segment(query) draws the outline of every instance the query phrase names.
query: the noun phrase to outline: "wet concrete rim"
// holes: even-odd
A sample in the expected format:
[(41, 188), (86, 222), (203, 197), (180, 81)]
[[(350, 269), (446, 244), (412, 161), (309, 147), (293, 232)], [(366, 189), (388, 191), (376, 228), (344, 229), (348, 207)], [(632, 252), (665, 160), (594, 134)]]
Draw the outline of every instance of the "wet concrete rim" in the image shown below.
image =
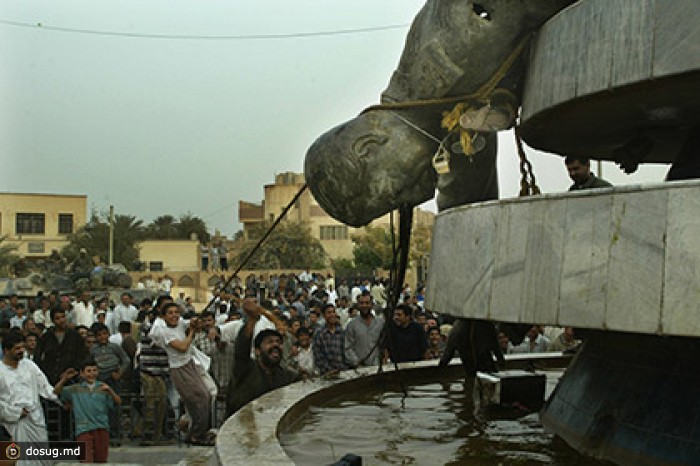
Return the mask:
[[(313, 405), (320, 401), (335, 397), (361, 386), (397, 380), (394, 365), (386, 365), (380, 374), (376, 366), (341, 372), (336, 379), (317, 379), (300, 382), (272, 391), (246, 405), (224, 422), (216, 439), (216, 453), (219, 464), (229, 466), (244, 464), (267, 465), (290, 465), (294, 464), (280, 443), (278, 434), (290, 426)], [(417, 378), (426, 377), (437, 371), (445, 371), (446, 376), (452, 376), (454, 371), (463, 371), (460, 360), (455, 357), (447, 368), (438, 368), (438, 360), (421, 361), (413, 363), (399, 363), (398, 368), (405, 381), (413, 381)], [(516, 354), (506, 355), (506, 368), (516, 368), (528, 363), (534, 355), (544, 366), (561, 367), (568, 365), (570, 357), (557, 352), (533, 354)]]
[[(226, 465), (254, 464), (259, 465), (291, 465), (295, 463), (287, 455), (278, 438), (278, 433), (296, 421), (315, 401), (330, 398), (351, 390), (359, 385), (373, 384), (396, 375), (393, 365), (384, 367), (383, 373), (377, 373), (377, 367), (368, 367), (341, 372), (336, 379), (317, 379), (300, 382), (272, 391), (246, 405), (223, 423), (217, 437), (216, 450), (219, 464)], [(397, 365), (403, 376), (412, 378), (420, 373), (426, 374), (438, 370), (437, 360), (403, 363)], [(461, 370), (459, 359), (454, 359), (447, 370)]]

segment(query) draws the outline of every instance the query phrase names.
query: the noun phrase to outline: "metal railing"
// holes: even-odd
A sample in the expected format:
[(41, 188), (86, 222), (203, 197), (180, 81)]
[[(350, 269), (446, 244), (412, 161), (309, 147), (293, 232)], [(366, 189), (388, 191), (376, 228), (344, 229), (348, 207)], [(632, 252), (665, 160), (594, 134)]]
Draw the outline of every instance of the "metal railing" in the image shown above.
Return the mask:
[[(186, 435), (177, 427), (176, 412), (184, 413), (185, 409), (181, 402), (178, 410), (173, 409), (167, 397), (149, 397), (129, 391), (123, 391), (120, 395), (123, 404), (114, 408), (118, 410), (120, 423), (120, 436), (112, 441), (126, 442), (134, 444), (140, 441), (146, 445), (151, 441), (157, 440), (183, 442)], [(72, 411), (67, 409), (56, 403), (42, 399), (42, 405), (44, 412), (49, 439), (53, 441), (66, 440), (73, 440), (75, 436), (75, 425)], [(212, 404), (212, 427), (217, 428), (224, 424), (226, 408), (224, 395), (219, 395)], [(164, 405), (165, 412), (163, 416), (163, 425), (159, 426), (157, 420), (159, 416), (157, 410)]]

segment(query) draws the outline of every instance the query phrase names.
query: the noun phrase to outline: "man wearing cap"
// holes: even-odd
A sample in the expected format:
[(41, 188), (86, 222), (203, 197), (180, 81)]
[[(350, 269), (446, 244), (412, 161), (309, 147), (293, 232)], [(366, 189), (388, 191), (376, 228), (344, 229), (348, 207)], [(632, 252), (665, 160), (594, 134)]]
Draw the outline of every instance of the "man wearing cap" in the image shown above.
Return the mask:
[(85, 278), (90, 278), (90, 273), (94, 265), (92, 259), (87, 255), (87, 251), (85, 248), (81, 248), (78, 256), (71, 265), (71, 280), (75, 282), (80, 279)]
[[(232, 381), (228, 384), (227, 403), (227, 415), (230, 416), (250, 401), (270, 391), (300, 380), (300, 376), (297, 372), (281, 366), (282, 356), (283, 336), (275, 329), (265, 329), (259, 332), (252, 341), (256, 323), (261, 319), (261, 315), (275, 323), (278, 319), (271, 313), (258, 305), (254, 306), (249, 305), (243, 307), (246, 314), (246, 321), (235, 341), (235, 360)], [(251, 343), (253, 343), (256, 359), (250, 358)]]

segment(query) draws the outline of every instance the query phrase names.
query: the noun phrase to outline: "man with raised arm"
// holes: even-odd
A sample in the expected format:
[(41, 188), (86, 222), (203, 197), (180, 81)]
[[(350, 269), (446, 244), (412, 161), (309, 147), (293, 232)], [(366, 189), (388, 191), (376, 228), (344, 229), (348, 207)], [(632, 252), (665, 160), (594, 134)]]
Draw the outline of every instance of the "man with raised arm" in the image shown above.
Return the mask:
[[(253, 338), (256, 325), (264, 317), (274, 323), (278, 320), (272, 313), (258, 305), (257, 301), (253, 298), (245, 298), (243, 308), (246, 317), (243, 325), (235, 341), (235, 360), (232, 381), (228, 384), (227, 403), (227, 415), (232, 415), (247, 403), (270, 391), (300, 380), (298, 373), (281, 365), (282, 357), (283, 337), (276, 329), (266, 328), (262, 330)], [(250, 357), (251, 343), (254, 347), (255, 360)]]

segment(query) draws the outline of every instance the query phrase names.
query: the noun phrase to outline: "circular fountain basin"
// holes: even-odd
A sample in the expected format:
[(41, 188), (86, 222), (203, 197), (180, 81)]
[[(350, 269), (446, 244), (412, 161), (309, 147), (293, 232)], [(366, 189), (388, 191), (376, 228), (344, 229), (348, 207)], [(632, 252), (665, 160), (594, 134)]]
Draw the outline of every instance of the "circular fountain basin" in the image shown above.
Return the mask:
[[(271, 465), (293, 465), (293, 460), (287, 455), (277, 436), (307, 411), (309, 407), (322, 401), (360, 388), (370, 386), (387, 377), (394, 372), (394, 367), (386, 367), (383, 374), (377, 374), (377, 366), (341, 372), (338, 377), (333, 379), (317, 379), (300, 382), (270, 392), (246, 405), (227, 420), (221, 428), (217, 437), (216, 450), (220, 464), (233, 466), (242, 464)], [(402, 363), (398, 365), (407, 378), (413, 377), (408, 373), (436, 371), (436, 361), (423, 361), (414, 363)], [(460, 366), (452, 364), (449, 371), (461, 370)]]
[[(468, 459), (476, 464), (491, 464), (498, 459), (506, 465), (513, 460), (544, 464), (557, 463), (600, 464), (594, 460), (584, 458), (543, 430), (536, 412), (528, 413), (514, 409), (488, 409), (475, 416), (471, 387), (465, 391), (463, 370), (456, 360), (446, 369), (436, 368), (436, 361), (400, 364), (399, 375), (390, 366), (380, 375), (375, 367), (341, 373), (338, 379), (300, 382), (271, 392), (247, 405), (226, 421), (218, 434), (216, 449), (220, 463), (225, 465), (252, 464), (286, 464), (323, 465), (332, 464), (348, 452), (363, 456), (363, 464), (391, 464), (410, 460), (415, 464), (441, 464)], [(408, 396), (404, 397), (400, 381), (407, 386)]]

